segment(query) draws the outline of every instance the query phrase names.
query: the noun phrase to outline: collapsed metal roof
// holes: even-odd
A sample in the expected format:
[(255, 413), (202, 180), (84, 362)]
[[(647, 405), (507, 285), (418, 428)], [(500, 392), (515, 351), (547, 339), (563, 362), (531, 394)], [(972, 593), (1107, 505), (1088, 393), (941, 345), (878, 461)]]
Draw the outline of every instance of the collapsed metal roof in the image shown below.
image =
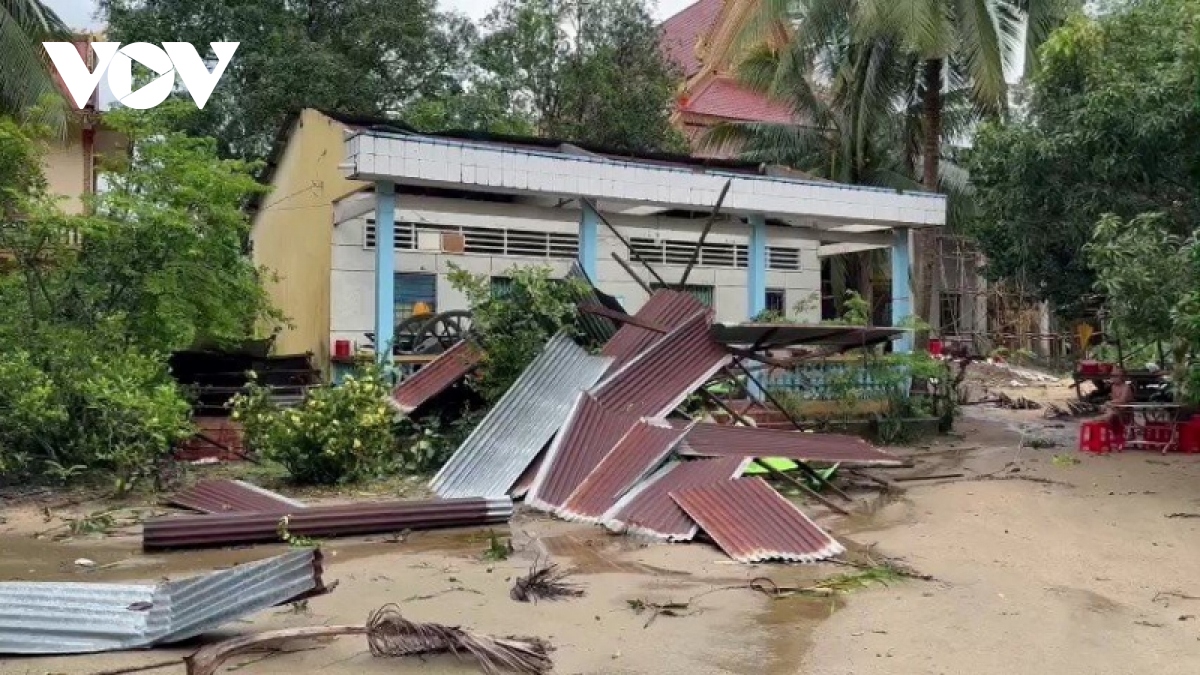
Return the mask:
[[(489, 499), (474, 498), (468, 499), (382, 502), (310, 507), (287, 514), (286, 530), (289, 534), (311, 537), (328, 537), (391, 533), (414, 530), (472, 526), (506, 522), (512, 516), (512, 501), (506, 497)], [(281, 522), (285, 516), (277, 513), (231, 513), (166, 517), (149, 519), (143, 523), (143, 548), (147, 550), (212, 547), (280, 541)]]
[(462, 379), (481, 362), (482, 354), (467, 340), (463, 340), (453, 346), (434, 360), (420, 368), (416, 373), (402, 381), (393, 392), (392, 399), (397, 408), (406, 415), (411, 413)]
[(731, 457), (725, 458), (670, 462), (653, 475), (641, 482), (617, 501), (601, 519), (601, 523), (611, 531), (651, 537), (672, 541), (688, 541), (694, 537), (698, 529), (696, 523), (669, 497), (672, 491), (727, 481), (739, 477), (752, 460), (748, 458)]
[(307, 506), (304, 503), (240, 480), (205, 480), (168, 497), (166, 503), (206, 513), (255, 512), (285, 514)]
[(724, 345), (734, 345), (765, 350), (806, 345), (850, 347), (866, 347), (891, 341), (904, 333), (906, 329), (891, 327), (870, 327), (821, 325), (813, 326), (786, 324), (745, 323), (736, 325), (714, 324), (711, 328), (711, 336), (715, 341)]
[(153, 584), (52, 583), (0, 582), (0, 654), (78, 654), (133, 649), (180, 642), (268, 608), (328, 591), (322, 581), (321, 552), (308, 549), (184, 580)]
[[(581, 307), (588, 304), (595, 304), (615, 312), (625, 313), (624, 309), (616, 298), (597, 289), (576, 258), (565, 277), (583, 282), (586, 286), (586, 290), (578, 303)], [(616, 334), (619, 329), (611, 319), (580, 311), (579, 316), (579, 324), (582, 331), (597, 344), (608, 341)]]
[(687, 428), (677, 429), (661, 421), (640, 420), (636, 423), (568, 498), (561, 508), (555, 510), (555, 514), (568, 520), (595, 523), (627, 492), (659, 466), (687, 432)]
[(430, 486), (443, 498), (502, 496), (508, 492), (567, 419), (577, 396), (599, 381), (611, 364), (611, 359), (590, 355), (565, 335), (560, 334), (551, 339), (541, 353), (525, 370), (432, 480)]
[[(660, 290), (655, 292), (634, 316), (640, 325), (624, 324), (604, 347), (600, 354), (614, 358), (614, 369), (618, 369), (641, 354), (650, 346), (686, 322), (698, 313), (710, 311), (705, 305), (691, 294), (669, 290)], [(647, 325), (662, 328), (661, 332), (646, 328)]]
[(761, 478), (742, 478), (696, 487), (672, 490), (670, 496), (717, 544), (723, 551), (736, 561), (750, 563), (770, 561), (815, 562), (845, 553), (845, 548), (811, 520), (793, 503), (778, 493)]
[(690, 428), (679, 448), (681, 454), (709, 457), (737, 456), (744, 457), (778, 457), (810, 462), (819, 462), (873, 466), (894, 466), (903, 464), (903, 459), (877, 449), (861, 438), (847, 435), (809, 433), (775, 429), (706, 423), (691, 424), (683, 421), (672, 420), (672, 424), (678, 428)]
[(527, 492), (525, 504), (533, 508), (551, 512), (560, 507), (582, 482), (639, 419), (638, 415), (606, 409), (589, 393), (582, 393), (577, 398), (569, 418), (547, 451), (541, 467)]
[(723, 348), (712, 340), (708, 334), (709, 322), (708, 310), (703, 310), (694, 314), (681, 325), (658, 341), (598, 385), (593, 391), (598, 403), (609, 409), (629, 412), (639, 417), (662, 417), (669, 413), (704, 383), (726, 363), (728, 356)]

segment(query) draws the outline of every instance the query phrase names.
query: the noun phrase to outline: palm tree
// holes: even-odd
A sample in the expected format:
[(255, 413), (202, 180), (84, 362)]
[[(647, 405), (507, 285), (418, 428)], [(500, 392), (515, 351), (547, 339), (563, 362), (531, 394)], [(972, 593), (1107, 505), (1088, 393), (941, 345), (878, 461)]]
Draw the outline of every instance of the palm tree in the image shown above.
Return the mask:
[(56, 14), (40, 0), (0, 0), (0, 68), (0, 114), (24, 116), (37, 111), (42, 121), (49, 122), (61, 127), (65, 120), (65, 99), (55, 95), (57, 91), (49, 61), (41, 42), (68, 39), (71, 31)]

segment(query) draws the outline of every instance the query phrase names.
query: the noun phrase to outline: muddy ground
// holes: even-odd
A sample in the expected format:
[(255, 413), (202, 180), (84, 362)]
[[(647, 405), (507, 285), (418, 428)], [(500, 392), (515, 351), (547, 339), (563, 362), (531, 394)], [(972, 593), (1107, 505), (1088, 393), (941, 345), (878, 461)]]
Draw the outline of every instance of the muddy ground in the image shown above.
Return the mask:
[[(835, 565), (751, 567), (733, 564), (708, 544), (647, 545), (585, 527), (524, 515), (510, 525), (514, 553), (507, 561), (483, 561), (488, 532), (415, 533), (402, 542), (351, 540), (327, 542), (327, 578), (342, 582), (333, 594), (311, 600), (305, 609), (278, 609), (226, 627), (225, 635), (282, 627), (363, 622), (373, 608), (395, 601), (411, 619), (459, 624), (487, 633), (540, 635), (555, 644), (556, 674), (641, 673), (827, 675), (923, 674), (1192, 675), (1200, 671), (1200, 519), (1172, 514), (1200, 514), (1200, 456), (1130, 453), (1095, 458), (1074, 452), (1075, 422), (1044, 422), (1037, 411), (1011, 412), (971, 406), (952, 438), (898, 451), (913, 458), (917, 468), (887, 473), (892, 476), (964, 473), (966, 478), (904, 483), (904, 493), (884, 496), (864, 492), (850, 518), (805, 506), (858, 555), (890, 556), (937, 580), (910, 580), (850, 592), (836, 598), (768, 598), (747, 588), (749, 579), (766, 576), (781, 585), (804, 585), (849, 570)], [(49, 523), (38, 504), (7, 508), (0, 529), (0, 579), (141, 580), (176, 577), (265, 557), (283, 549), (274, 547), (142, 556), (134, 527), (114, 535), (61, 542), (33, 539), (30, 533), (61, 526), (62, 508)], [(291, 653), (233, 661), (230, 669), (250, 673), (475, 673), (474, 666), (447, 658), (399, 661), (372, 659), (361, 638), (345, 637), (332, 642), (295, 644)], [(193, 646), (140, 653), (0, 660), (1, 674), (93, 673), (160, 662), (190, 653)], [(546, 556), (575, 572), (588, 594), (582, 599), (525, 606), (508, 598), (512, 579)], [(630, 601), (653, 603), (691, 601), (685, 617), (633, 612)], [(1062, 448), (1025, 448), (1022, 437), (1058, 441)], [(98, 565), (88, 571), (72, 564), (80, 556)], [(181, 664), (146, 672), (183, 673)]]

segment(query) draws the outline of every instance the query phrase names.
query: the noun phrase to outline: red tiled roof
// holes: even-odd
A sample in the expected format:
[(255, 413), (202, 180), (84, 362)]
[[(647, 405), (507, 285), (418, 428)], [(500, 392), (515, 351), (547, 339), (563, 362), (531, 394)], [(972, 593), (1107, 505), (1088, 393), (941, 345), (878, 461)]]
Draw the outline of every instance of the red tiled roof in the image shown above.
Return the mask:
[(724, 0), (699, 0), (668, 19), (662, 25), (662, 48), (667, 59), (682, 70), (685, 77), (690, 77), (700, 70), (701, 64), (696, 55), (696, 47), (714, 26), (721, 10)]
[(716, 77), (685, 101), (681, 101), (680, 108), (681, 112), (703, 115), (737, 121), (744, 121), (778, 123), (788, 123), (794, 121), (794, 115), (790, 107), (751, 90), (728, 77)]

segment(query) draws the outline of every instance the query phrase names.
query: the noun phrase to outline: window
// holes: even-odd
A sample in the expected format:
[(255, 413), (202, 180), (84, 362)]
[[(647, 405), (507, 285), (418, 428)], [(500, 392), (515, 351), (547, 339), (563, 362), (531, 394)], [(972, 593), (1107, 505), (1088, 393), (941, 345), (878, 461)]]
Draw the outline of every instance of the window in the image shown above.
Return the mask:
[[(657, 239), (633, 237), (629, 239), (630, 257), (639, 257), (649, 263), (685, 266), (691, 263), (696, 247), (696, 241)], [(695, 265), (709, 267), (744, 268), (748, 266), (748, 246), (740, 244), (718, 243), (705, 241)]]
[(767, 265), (769, 269), (789, 271), (799, 271), (801, 268), (801, 260), (800, 249), (795, 248), (767, 246)]
[(766, 311), (775, 313), (782, 315), (786, 315), (786, 293), (784, 289), (766, 289), (765, 307)]
[(961, 331), (962, 299), (962, 294), (942, 292), (940, 296), (940, 334), (945, 335), (957, 335)]
[(417, 304), (422, 303), (432, 312), (437, 312), (436, 291), (437, 276), (432, 274), (412, 273), (395, 273), (394, 278), (394, 297), (395, 317), (398, 322), (413, 316)]
[[(688, 284), (683, 289), (683, 291), (692, 295), (701, 302), (709, 307), (714, 307), (714, 290), (712, 285), (696, 285)], [(671, 290), (676, 290), (678, 285), (666, 285), (655, 283), (651, 283), (651, 289), (655, 291), (664, 289)]]
[[(395, 230), (395, 246), (397, 250), (418, 250), (418, 232), (454, 233), (463, 236), (463, 249), (466, 254), (501, 256), (572, 259), (578, 256), (579, 234), (505, 228), (470, 227), (425, 223), (397, 222)], [(364, 248), (373, 249), (376, 244), (376, 228), (373, 220), (368, 220), (364, 232)]]
[(490, 280), (490, 288), (492, 297), (498, 299), (507, 297), (512, 291), (512, 279), (507, 277), (499, 276), (493, 276)]

